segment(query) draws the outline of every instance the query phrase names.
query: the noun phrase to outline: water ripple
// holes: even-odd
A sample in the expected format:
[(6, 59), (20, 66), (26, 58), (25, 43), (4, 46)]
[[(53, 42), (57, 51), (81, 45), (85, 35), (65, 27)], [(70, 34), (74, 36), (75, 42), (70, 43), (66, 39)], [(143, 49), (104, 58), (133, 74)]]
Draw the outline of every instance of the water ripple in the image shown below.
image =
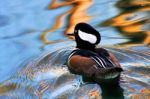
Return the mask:
[[(72, 74), (69, 72), (65, 64), (65, 61), (69, 54), (73, 48), (71, 47), (72, 48), (68, 48), (60, 49), (56, 51), (43, 54), (43, 55), (29, 63), (17, 74), (9, 80), (0, 85), (3, 90), (0, 90), (0, 95), (1, 97), (5, 95), (5, 97), (25, 97), (25, 96), (29, 98), (37, 97), (42, 98), (57, 98), (59, 99), (61, 97), (73, 99), (80, 98), (98, 97), (99, 98), (103, 96), (100, 96), (101, 91), (100, 86), (99, 88), (97, 84), (87, 84), (83, 81), (81, 76)], [(150, 59), (143, 56), (138, 55), (138, 52), (131, 51), (118, 48), (111, 48), (107, 47), (108, 50), (115, 54), (120, 61), (124, 69), (124, 73), (122, 74), (121, 79), (125, 79), (121, 83), (121, 84), (124, 89), (124, 94), (128, 94), (124, 97), (128, 97), (128, 96), (132, 90), (132, 93), (141, 93), (139, 92), (138, 92), (138, 88), (140, 88), (140, 90), (148, 90), (150, 87), (149, 83), (150, 83), (149, 77), (150, 79), (149, 71), (150, 73), (149, 67), (150, 65), (144, 64), (141, 65), (137, 63), (142, 61), (150, 64), (149, 60)], [(138, 86), (140, 87), (138, 87), (133, 87), (132, 83)], [(24, 95), (20, 93), (24, 92)], [(136, 61), (135, 59), (136, 56)], [(128, 60), (125, 59), (127, 58)], [(128, 59), (131, 58), (130, 60)], [(131, 91), (126, 91), (129, 90)]]

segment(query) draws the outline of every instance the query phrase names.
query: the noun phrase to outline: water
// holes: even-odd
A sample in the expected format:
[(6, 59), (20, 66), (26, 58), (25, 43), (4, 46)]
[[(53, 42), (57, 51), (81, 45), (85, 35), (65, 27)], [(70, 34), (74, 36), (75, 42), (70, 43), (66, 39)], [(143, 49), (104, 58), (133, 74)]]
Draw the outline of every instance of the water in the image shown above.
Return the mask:
[(72, 33), (75, 24), (82, 21), (87, 22), (99, 30), (102, 36), (102, 40), (100, 46), (104, 47), (116, 55), (120, 62), (124, 70), (121, 76), (120, 87), (114, 88), (113, 99), (117, 97), (128, 99), (150, 99), (150, 51), (149, 49), (150, 45), (150, 28), (149, 19), (150, 13), (149, 4), (150, 6), (149, 0), (75, 0), (38, 0), (38, 2), (35, 0), (5, 0), (0, 3), (0, 77), (0, 99), (34, 99), (38, 98), (47, 99), (90, 99), (94, 98), (99, 99), (102, 97), (106, 99), (111, 97), (106, 93), (110, 92), (109, 88), (103, 88), (96, 84), (90, 84), (86, 82), (83, 82), (82, 77), (78, 75), (71, 74), (64, 63), (67, 57), (75, 45), (74, 38), (67, 37), (65, 34)]

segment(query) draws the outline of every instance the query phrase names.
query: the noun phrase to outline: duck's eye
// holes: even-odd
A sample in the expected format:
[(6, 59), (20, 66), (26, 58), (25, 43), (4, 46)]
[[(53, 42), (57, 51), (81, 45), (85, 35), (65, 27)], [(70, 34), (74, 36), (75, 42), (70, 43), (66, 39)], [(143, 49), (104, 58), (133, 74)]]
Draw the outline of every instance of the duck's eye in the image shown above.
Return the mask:
[(80, 38), (81, 39), (85, 41), (87, 41), (93, 44), (95, 44), (97, 40), (97, 37), (94, 35), (84, 32), (80, 30), (77, 32), (80, 34), (78, 34)]
[(77, 31), (78, 30), (73, 31), (76, 33)]

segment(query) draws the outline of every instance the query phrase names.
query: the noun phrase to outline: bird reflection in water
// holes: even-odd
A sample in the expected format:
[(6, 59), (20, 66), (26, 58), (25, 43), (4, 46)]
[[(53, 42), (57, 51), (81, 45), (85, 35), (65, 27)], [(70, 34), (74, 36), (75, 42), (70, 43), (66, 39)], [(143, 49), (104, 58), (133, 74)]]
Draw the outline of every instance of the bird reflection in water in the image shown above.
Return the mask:
[[(53, 32), (60, 28), (64, 25), (63, 20), (66, 17), (70, 18), (68, 20), (68, 22), (67, 27), (65, 31), (64, 32), (65, 36), (66, 35), (69, 33), (73, 33), (74, 28), (77, 23), (82, 22), (88, 22), (91, 18), (92, 17), (88, 15), (86, 11), (87, 11), (87, 10), (92, 4), (92, 0), (62, 0), (60, 1), (56, 0), (52, 0), (51, 4), (48, 7), (48, 9), (52, 10), (53, 9), (62, 8), (60, 7), (68, 6), (72, 5), (73, 6), (69, 11), (65, 12), (56, 18), (56, 22), (54, 22), (54, 25), (49, 29), (43, 32), (41, 36), (41, 40), (46, 44), (50, 44), (53, 42), (50, 42), (47, 38), (49, 33), (52, 32)], [(63, 41), (61, 40), (57, 40), (55, 41), (54, 42), (54, 43), (57, 42)], [(70, 39), (74, 39), (74, 37), (71, 37), (69, 36)]]
[(89, 78), (83, 76), (83, 82), (88, 83), (95, 83), (93, 84), (97, 83), (99, 86), (101, 90), (101, 95), (98, 94), (100, 93), (95, 91), (91, 93), (90, 92), (90, 96), (93, 96), (97, 98), (95, 99), (124, 99), (123, 91), (124, 92), (123, 88), (121, 88), (120, 83), (120, 76), (117, 77), (112, 79), (99, 79), (101, 80), (97, 79)]
[(100, 85), (102, 92), (101, 97), (102, 95), (102, 99), (124, 99), (123, 93), (123, 89), (121, 88), (119, 84), (111, 85), (111, 82), (110, 85), (106, 84), (100, 84)]

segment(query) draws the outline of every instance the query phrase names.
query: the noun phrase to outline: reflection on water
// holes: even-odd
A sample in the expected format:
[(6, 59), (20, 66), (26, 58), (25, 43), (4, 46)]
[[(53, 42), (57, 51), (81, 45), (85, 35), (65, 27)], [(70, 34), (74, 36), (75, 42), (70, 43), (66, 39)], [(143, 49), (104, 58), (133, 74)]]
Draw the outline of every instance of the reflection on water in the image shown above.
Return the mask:
[[(135, 47), (136, 48), (132, 47), (126, 49), (122, 48), (106, 48), (113, 53), (118, 57), (120, 62), (124, 69), (124, 73), (121, 76), (121, 80), (119, 84), (113, 85), (108, 85), (100, 83), (99, 85), (95, 83), (91, 83), (84, 80), (85, 81), (83, 81), (81, 76), (72, 74), (68, 71), (67, 66), (65, 65), (67, 57), (69, 56), (69, 53), (74, 49), (70, 47), (67, 48), (60, 49), (56, 49), (58, 50), (48, 52), (42, 55), (28, 63), (24, 68), (11, 78), (3, 82), (0, 86), (0, 98), (9, 98), (7, 97), (13, 98), (17, 97), (18, 98), (24, 98), (28, 97), (29, 99), (38, 98), (42, 99), (45, 98), (51, 99), (55, 98), (60, 99), (87, 99), (85, 98), (92, 99), (94, 98), (99, 99), (118, 99), (135, 98), (141, 99), (140, 97), (145, 97), (143, 98), (142, 99), (149, 99), (150, 97), (150, 84), (149, 86), (150, 80), (149, 70), (150, 62), (150, 57), (149, 55), (142, 53), (138, 53), (140, 50)], [(143, 51), (144, 49), (146, 54), (147, 52), (148, 52), (147, 47), (143, 47)]]
[[(49, 10), (56, 9), (66, 6), (68, 6), (72, 5), (72, 8), (70, 9), (66, 12), (65, 12), (59, 16), (57, 18), (55, 23), (54, 21), (54, 25), (50, 28), (52, 29), (49, 29), (44, 32), (43, 33), (41, 36), (42, 41), (47, 44), (51, 44), (47, 38), (48, 34), (51, 32), (53, 32), (60, 28), (65, 24), (66, 25), (67, 23), (67, 27), (65, 31), (64, 32), (65, 35), (71, 33), (75, 32), (73, 31), (76, 24), (80, 22), (87, 22), (92, 18), (87, 14), (86, 10), (91, 6), (92, 2), (92, 0), (64, 0), (60, 2), (61, 1), (56, 0), (52, 0), (51, 4), (48, 6)], [(64, 23), (64, 19), (66, 19), (63, 17), (67, 17), (68, 19), (66, 23)]]
[[(150, 43), (149, 10), (149, 0), (38, 0), (38, 2), (35, 0), (5, 0), (0, 3), (0, 52), (0, 99), (14, 99), (18, 98), (31, 99), (91, 99), (110, 99), (110, 97), (114, 99), (117, 97), (121, 99), (150, 99), (150, 49), (149, 51)], [(94, 83), (85, 82), (81, 76), (72, 74), (68, 70), (66, 65), (65, 65), (67, 57), (75, 45), (74, 41), (69, 40), (74, 38), (67, 37), (66, 33), (72, 33), (75, 24), (82, 21), (87, 22), (94, 26), (97, 30), (101, 32), (102, 38), (101, 45), (109, 45), (107, 49), (116, 55), (123, 67), (124, 71), (121, 76), (120, 85), (114, 87), (101, 85)], [(40, 47), (44, 45), (43, 49)]]
[(123, 90), (119, 85), (114, 85), (116, 86), (100, 86), (102, 91), (102, 95), (101, 93), (102, 97), (102, 99), (115, 99), (113, 98), (118, 99), (124, 99)]
[(133, 43), (139, 43), (150, 44), (150, 23), (149, 25), (150, 21), (149, 19), (150, 13), (149, 14), (150, 8), (149, 9), (150, 2), (147, 0), (121, 0), (123, 1), (119, 1), (116, 5), (121, 11), (119, 15), (108, 20), (101, 24), (104, 26), (111, 26), (116, 28), (121, 34), (130, 38), (130, 41), (126, 43), (128, 44)]

